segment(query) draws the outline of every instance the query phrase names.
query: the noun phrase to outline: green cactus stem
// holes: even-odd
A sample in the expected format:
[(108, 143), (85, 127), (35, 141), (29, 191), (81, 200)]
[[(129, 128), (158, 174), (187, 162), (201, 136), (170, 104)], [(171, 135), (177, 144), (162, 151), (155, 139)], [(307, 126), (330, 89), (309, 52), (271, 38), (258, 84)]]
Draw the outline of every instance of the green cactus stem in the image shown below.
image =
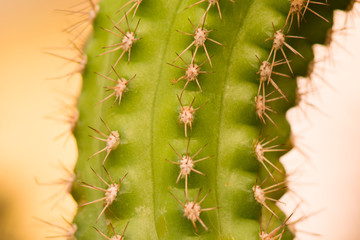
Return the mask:
[[(198, 2), (194, 0), (101, 0), (93, 25), (93, 31), (84, 49), (88, 61), (83, 72), (83, 84), (78, 106), (80, 115), (74, 133), (78, 142), (79, 157), (75, 172), (77, 177), (72, 192), (80, 207), (74, 221), (77, 226), (76, 239), (135, 239), (139, 240), (158, 239), (234, 239), (238, 240), (267, 239), (293, 239), (293, 235), (286, 226), (288, 219), (280, 210), (277, 201), (286, 191), (286, 172), (279, 160), (280, 156), (291, 149), (290, 128), (285, 116), (287, 110), (295, 105), (297, 88), (295, 76), (306, 76), (308, 63), (313, 59), (312, 44), (325, 42), (326, 32), (331, 26), (334, 8), (345, 9), (348, 2), (330, 1), (320, 4), (304, 1), (272, 0), (205, 0)], [(275, 188), (264, 197), (255, 185), (264, 189)], [(270, 227), (264, 227), (270, 219)]]

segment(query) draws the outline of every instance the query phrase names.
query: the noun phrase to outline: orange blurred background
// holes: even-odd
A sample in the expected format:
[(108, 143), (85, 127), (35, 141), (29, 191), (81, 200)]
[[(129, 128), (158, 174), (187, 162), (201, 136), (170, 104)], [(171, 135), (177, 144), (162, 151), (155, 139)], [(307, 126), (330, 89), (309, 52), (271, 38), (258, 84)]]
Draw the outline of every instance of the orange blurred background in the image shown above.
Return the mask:
[[(56, 13), (53, 9), (66, 9), (75, 3), (69, 0), (0, 0), (0, 33), (2, 31), (0, 49), (0, 110), (1, 114), (0, 123), (0, 239), (9, 240), (23, 239), (38, 240), (53, 234), (54, 229), (35, 219), (35, 217), (62, 224), (61, 215), (70, 220), (77, 207), (68, 195), (53, 208), (55, 201), (61, 197), (61, 186), (48, 186), (36, 184), (35, 178), (42, 183), (50, 183), (65, 175), (58, 161), (62, 161), (70, 170), (74, 166), (77, 153), (74, 139), (55, 138), (68, 129), (63, 122), (48, 118), (61, 115), (63, 104), (69, 101), (79, 91), (80, 83), (78, 76), (68, 80), (46, 80), (47, 78), (60, 76), (73, 70), (72, 65), (64, 65), (64, 60), (44, 54), (43, 50), (59, 51), (51, 48), (65, 46), (68, 42), (68, 36), (61, 31), (72, 23), (64, 14)], [(322, 211), (299, 224), (298, 229), (321, 234), (321, 239), (332, 240), (344, 239), (353, 240), (360, 239), (360, 231), (357, 220), (360, 215), (360, 183), (358, 176), (360, 172), (360, 106), (360, 76), (358, 72), (360, 60), (360, 17), (355, 15), (350, 30), (335, 32), (334, 41), (331, 47), (331, 56), (332, 60), (320, 65), (316, 72), (332, 85), (333, 89), (314, 76), (314, 81), (319, 88), (318, 92), (306, 99), (322, 111), (318, 111), (308, 105), (301, 106), (308, 112), (305, 117), (299, 109), (291, 109), (288, 115), (298, 142), (299, 148), (306, 152), (307, 158), (295, 149), (281, 160), (293, 175), (289, 178), (295, 180), (291, 188), (304, 199), (301, 209), (308, 213)], [(344, 22), (344, 14), (338, 11), (336, 28), (341, 29)], [(329, 53), (329, 49), (316, 45), (317, 53), (320, 57)], [(298, 239), (318, 239), (311, 235), (300, 233)], [(288, 203), (284, 209), (290, 214), (294, 206)], [(291, 195), (284, 197), (289, 199)]]
[(0, 123), (1, 138), (0, 149), (0, 201), (5, 208), (0, 209), (0, 239), (4, 240), (17, 239), (25, 239), (34, 240), (45, 239), (45, 236), (58, 235), (59, 231), (33, 218), (37, 217), (64, 226), (61, 215), (70, 219), (76, 208), (70, 196), (67, 197), (52, 209), (55, 201), (63, 195), (61, 185), (43, 186), (36, 184), (35, 177), (42, 183), (51, 183), (64, 176), (64, 172), (61, 168), (60, 160), (72, 170), (76, 160), (76, 144), (72, 137), (65, 143), (64, 138), (54, 139), (68, 129), (64, 122), (48, 118), (61, 116), (63, 105), (71, 95), (76, 95), (79, 88), (79, 79), (75, 77), (68, 81), (64, 80), (47, 80), (48, 78), (60, 76), (73, 70), (72, 64), (65, 65), (63, 60), (43, 53), (46, 50), (53, 52), (62, 53), (57, 48), (68, 44), (68, 35), (61, 31), (71, 24), (71, 20), (63, 14), (56, 12), (55, 9), (66, 9), (75, 3), (70, 0), (7, 0), (0, 2), (0, 29), (1, 35), (0, 54), (0, 79), (1, 83), (0, 96), (0, 110), (1, 114)]

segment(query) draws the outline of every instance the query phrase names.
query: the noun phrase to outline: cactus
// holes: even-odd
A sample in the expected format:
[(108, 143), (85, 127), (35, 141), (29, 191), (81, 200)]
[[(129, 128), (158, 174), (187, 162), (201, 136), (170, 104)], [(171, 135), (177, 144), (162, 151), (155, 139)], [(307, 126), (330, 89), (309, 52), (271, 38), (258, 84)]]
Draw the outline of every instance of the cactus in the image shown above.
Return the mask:
[(249, 0), (245, 1), (215, 0), (172, 0), (130, 0), (122, 1), (102, 0), (97, 6), (90, 0), (89, 17), (93, 31), (82, 51), (76, 43), (84, 29), (78, 29), (72, 43), (83, 55), (76, 72), (82, 73), (83, 81), (82, 91), (78, 104), (80, 116), (72, 128), (78, 144), (79, 155), (72, 192), (80, 207), (73, 224), (65, 236), (69, 239), (89, 239), (93, 238), (122, 239), (294, 239), (294, 234), (287, 226), (291, 222), (279, 208), (279, 199), (286, 191), (286, 172), (278, 158), (292, 148), (290, 128), (285, 116), (287, 110), (298, 102), (296, 76), (307, 76), (308, 66), (313, 58), (312, 44), (325, 43), (327, 31), (331, 28), (334, 9), (347, 9), (350, 1), (337, 2), (333, 1), (319, 2), (298, 0)]

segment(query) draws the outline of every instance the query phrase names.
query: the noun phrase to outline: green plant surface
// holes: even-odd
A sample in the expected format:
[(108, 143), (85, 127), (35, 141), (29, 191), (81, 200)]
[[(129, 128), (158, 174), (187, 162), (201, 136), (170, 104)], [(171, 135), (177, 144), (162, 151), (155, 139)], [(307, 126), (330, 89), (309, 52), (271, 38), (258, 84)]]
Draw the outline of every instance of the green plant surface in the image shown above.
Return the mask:
[[(108, 135), (108, 131), (101, 118), (112, 131), (118, 131), (120, 135), (120, 145), (109, 153), (105, 163), (106, 170), (115, 182), (127, 174), (121, 184), (119, 194), (100, 219), (96, 221), (104, 207), (101, 202), (80, 207), (74, 221), (78, 227), (76, 239), (94, 239), (95, 232), (93, 226), (112, 237), (111, 222), (119, 235), (127, 224), (125, 239), (259, 239), (260, 222), (262, 206), (255, 200), (252, 189), (255, 182), (268, 177), (268, 173), (259, 162), (255, 153), (255, 144), (264, 139), (269, 140), (278, 137), (271, 143), (286, 151), (266, 153), (266, 157), (282, 170), (283, 175), (267, 164), (277, 182), (285, 181), (285, 172), (278, 158), (292, 147), (289, 142), (290, 128), (285, 116), (286, 111), (296, 103), (296, 78), (273, 77), (287, 98), (269, 104), (276, 114), (268, 113), (276, 126), (267, 119), (265, 125), (258, 119), (254, 100), (259, 88), (259, 58), (266, 61), (272, 48), (272, 41), (264, 41), (273, 35), (273, 25), (277, 30), (284, 26), (290, 7), (288, 0), (276, 0), (220, 1), (222, 20), (215, 6), (210, 9), (206, 19), (205, 29), (216, 29), (208, 36), (224, 46), (207, 41), (206, 47), (211, 56), (212, 68), (207, 61), (200, 70), (210, 72), (199, 74), (198, 78), (202, 92), (194, 81), (189, 83), (181, 98), (182, 105), (187, 106), (194, 100), (194, 108), (203, 106), (196, 111), (192, 129), (188, 128), (188, 139), (184, 133), (184, 125), (179, 122), (180, 105), (177, 95), (181, 94), (186, 81), (182, 80), (173, 85), (171, 81), (184, 75), (184, 70), (172, 66), (187, 67), (181, 60), (173, 61), (194, 39), (190, 36), (177, 32), (193, 33), (194, 29), (189, 22), (188, 18), (196, 25), (208, 6), (207, 2), (187, 9), (195, 1), (167, 0), (146, 0), (141, 3), (134, 19), (128, 14), (129, 25), (133, 31), (139, 19), (141, 19), (135, 35), (140, 38), (131, 48), (131, 57), (128, 64), (127, 52), (114, 69), (121, 77), (128, 79), (134, 77), (128, 84), (120, 104), (114, 103), (115, 97), (98, 104), (112, 93), (103, 88), (115, 85), (105, 77), (118, 79), (112, 68), (123, 50), (98, 56), (107, 51), (104, 47), (121, 42), (121, 38), (108, 31), (119, 33), (108, 16), (116, 22), (123, 16), (122, 12), (115, 14), (127, 1), (102, 0), (100, 4), (100, 10), (93, 24), (94, 31), (86, 46), (87, 63), (83, 76), (83, 86), (78, 106), (80, 115), (75, 131), (79, 152), (79, 158), (76, 168), (77, 180), (73, 187), (73, 195), (80, 205), (104, 197), (103, 192), (81, 186), (85, 183), (104, 188), (105, 184), (92, 172), (91, 167), (106, 181), (110, 181), (102, 166), (106, 153), (100, 153), (90, 159), (88, 158), (105, 147), (105, 143), (88, 136), (102, 137), (88, 127), (89, 126)], [(325, 42), (326, 31), (331, 25), (319, 18), (306, 13), (306, 22), (302, 22), (300, 32), (296, 28), (296, 21), (289, 35), (305, 36), (307, 39), (289, 39), (288, 43), (303, 55), (304, 59), (285, 49), (295, 76), (306, 75), (308, 63), (313, 59), (312, 44)], [(192, 156), (205, 145), (207, 145), (194, 159), (211, 157), (196, 164), (194, 168), (207, 176), (191, 172), (188, 181), (188, 198), (193, 201), (201, 188), (200, 200), (206, 193), (210, 193), (201, 204), (201, 208), (216, 208), (199, 215), (209, 231), (196, 221), (198, 232), (183, 214), (183, 208), (171, 194), (181, 202), (185, 204), (185, 179), (176, 183), (180, 167), (167, 161), (179, 161), (175, 150), (182, 156), (185, 152), (190, 138), (189, 152)], [(311, 6), (312, 9), (331, 21), (334, 7), (344, 8), (346, 3), (327, 6)], [(272, 218), (270, 229), (274, 229), (283, 223), (285, 216), (273, 203), (269, 205), (281, 219)], [(199, 48), (194, 61), (199, 64), (208, 59), (203, 49)], [(287, 64), (273, 68), (279, 72), (290, 75)], [(186, 63), (191, 63), (192, 56), (190, 50), (181, 56)], [(266, 89), (267, 94), (275, 90), (274, 96), (282, 96), (269, 84)], [(287, 229), (281, 239), (292, 239), (293, 235)], [(270, 213), (264, 208), (262, 221), (266, 223)], [(281, 190), (269, 196), (279, 199), (285, 191)], [(118, 25), (122, 29), (128, 29), (124, 20)], [(275, 184), (270, 177), (266, 184)], [(279, 51), (277, 58), (282, 59)]]

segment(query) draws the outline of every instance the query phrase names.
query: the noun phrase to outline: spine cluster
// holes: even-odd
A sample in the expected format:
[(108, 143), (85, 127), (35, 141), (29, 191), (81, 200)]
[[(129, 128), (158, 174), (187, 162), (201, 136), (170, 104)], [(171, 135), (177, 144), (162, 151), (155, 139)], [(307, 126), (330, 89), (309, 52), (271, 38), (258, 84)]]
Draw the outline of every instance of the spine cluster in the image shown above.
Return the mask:
[[(115, 44), (103, 47), (109, 49), (98, 55), (98, 57), (108, 54), (116, 53), (120, 52), (119, 56), (116, 61), (109, 70), (109, 73), (95, 73), (99, 76), (116, 84), (105, 88), (112, 93), (97, 103), (98, 105), (114, 97), (113, 105), (118, 101), (119, 108), (124, 93), (127, 89), (127, 85), (135, 78), (136, 74), (129, 79), (120, 76), (116, 70), (117, 66), (124, 55), (128, 53), (128, 62), (130, 62), (131, 50), (134, 43), (139, 40), (136, 34), (140, 19), (133, 30), (131, 30), (128, 18), (130, 16), (134, 18), (142, 0), (130, 0), (119, 9), (118, 13), (122, 14), (122, 11), (126, 10), (118, 22), (110, 19), (113, 24), (113, 29), (102, 29), (105, 31), (119, 38), (119, 42)], [(76, 5), (67, 10), (59, 10), (57, 11), (80, 19), (64, 30), (71, 35), (70, 46), (76, 53), (75, 58), (70, 58), (51, 52), (46, 53), (76, 64), (78, 65), (74, 70), (63, 76), (54, 78), (54, 79), (66, 77), (68, 79), (72, 78), (75, 74), (83, 74), (88, 60), (86, 55), (83, 51), (85, 41), (80, 38), (90, 33), (92, 25), (100, 9), (99, 5), (92, 0), (88, 0)], [(103, 188), (81, 181), (79, 186), (102, 192), (104, 197), (83, 203), (79, 203), (78, 207), (84, 207), (92, 204), (103, 203), (103, 208), (95, 221), (98, 222), (107, 209), (118, 197), (122, 182), (128, 173), (127, 173), (117, 182), (113, 181), (105, 166), (106, 161), (111, 152), (117, 149), (120, 144), (120, 135), (118, 130), (113, 130), (100, 118), (108, 133), (106, 134), (101, 131), (89, 126), (98, 136), (89, 136), (95, 139), (105, 143), (104, 147), (89, 157), (89, 159), (106, 152), (102, 163), (103, 169), (107, 176), (110, 182), (104, 180), (92, 167), (91, 169), (99, 181), (107, 187)], [(75, 239), (75, 235), (78, 227), (64, 219), (69, 227), (64, 227), (41, 219), (37, 219), (60, 232), (56, 235), (46, 236), (49, 238), (59, 238), (64, 237), (68, 240)], [(75, 131), (75, 126), (79, 118), (79, 113), (75, 106), (67, 106), (68, 114), (63, 118), (56, 118), (54, 119), (64, 121), (70, 125), (71, 132)], [(59, 183), (66, 186), (66, 194), (70, 193), (75, 182), (76, 176), (61, 163), (65, 170), (68, 176)], [(124, 239), (126, 229), (129, 223), (126, 224), (121, 235), (117, 234), (111, 222), (106, 224), (111, 226), (114, 235), (111, 237), (94, 227), (97, 232), (106, 239), (115, 239), (120, 240)], [(114, 79), (109, 76), (113, 71), (118, 79)], [(122, 25), (126, 21), (127, 30), (123, 30)], [(63, 200), (63, 194), (59, 200)], [(64, 135), (63, 132), (60, 136)]]
[[(129, 18), (134, 19), (137, 11), (143, 0), (130, 0), (117, 11), (121, 16), (120, 20), (116, 22), (113, 19), (109, 18), (113, 25), (112, 29), (103, 28), (103, 30), (115, 36), (118, 40), (115, 44), (104, 46), (104, 49), (109, 49), (98, 55), (98, 57), (108, 54), (116, 54), (119, 56), (116, 61), (111, 67), (108, 73), (95, 73), (99, 76), (115, 84), (114, 86), (107, 86), (106, 89), (111, 92), (110, 94), (96, 104), (100, 104), (114, 97), (112, 108), (117, 101), (119, 108), (124, 94), (127, 90), (127, 87), (136, 76), (136, 72), (130, 79), (121, 76), (116, 69), (124, 55), (127, 54), (127, 62), (129, 63), (131, 59), (131, 51), (134, 44), (142, 38), (137, 36), (137, 30), (140, 23), (140, 18), (137, 22), (136, 25), (133, 29), (130, 27)], [(118, 182), (119, 183), (114, 182), (105, 166), (105, 162), (112, 151), (116, 150), (121, 143), (121, 137), (118, 130), (112, 130), (102, 118), (101, 120), (108, 131), (108, 135), (94, 128), (89, 126), (92, 130), (102, 137), (94, 136), (89, 136), (100, 141), (105, 142), (105, 147), (89, 157), (89, 159), (103, 152), (106, 153), (102, 163), (103, 168), (111, 183), (106, 182), (93, 168), (92, 170), (100, 181), (108, 187), (106, 189), (83, 182), (80, 186), (99, 191), (104, 193), (103, 197), (89, 202), (79, 204), (79, 207), (83, 207), (92, 204), (100, 202), (103, 204), (103, 209), (98, 215), (96, 222), (98, 222), (109, 206), (119, 197), (121, 184), (128, 173), (125, 174)], [(129, 222), (125, 226), (121, 235), (117, 234), (111, 222), (106, 222), (106, 224), (110, 226), (114, 235), (110, 237), (96, 228), (94, 228), (100, 235), (107, 239), (114, 239), (121, 240), (125, 238), (125, 233), (128, 226)], [(117, 79), (114, 79), (109, 76), (114, 73)], [(127, 29), (125, 30), (122, 26), (125, 21)], [(125, 12), (122, 16), (123, 10)]]
[[(307, 0), (291, 0), (290, 7), (285, 23), (282, 27), (276, 28), (273, 24), (273, 36), (264, 41), (272, 41), (271, 51), (265, 61), (258, 58), (260, 65), (258, 73), (260, 78), (259, 83), (258, 93), (255, 99), (256, 113), (261, 122), (265, 125), (268, 120), (277, 127), (275, 123), (267, 112), (276, 113), (272, 109), (269, 103), (282, 99), (289, 101), (286, 95), (280, 88), (276, 82), (275, 76), (279, 76), (289, 78), (293, 77), (294, 73), (287, 55), (287, 50), (300, 57), (305, 58), (297, 50), (288, 43), (287, 39), (304, 39), (304, 37), (290, 35), (288, 34), (292, 28), (294, 17), (296, 17), (299, 29), (306, 12), (310, 12), (327, 22), (330, 22), (315, 11), (310, 8), (312, 4), (327, 6), (327, 2), (325, 3)], [(192, 33), (178, 32), (194, 37), (193, 42), (181, 52), (173, 62), (180, 59), (188, 68), (182, 68), (171, 63), (170, 65), (184, 70), (185, 74), (172, 82), (176, 83), (183, 79), (186, 81), (178, 99), (181, 105), (180, 122), (185, 125), (185, 137), (189, 138), (188, 143), (189, 146), (190, 138), (187, 129), (187, 123), (192, 130), (193, 113), (196, 111), (190, 111), (184, 112), (185, 108), (192, 109), (193, 101), (189, 107), (184, 107), (181, 101), (183, 95), (186, 88), (191, 81), (195, 81), (201, 93), (202, 91), (198, 78), (199, 73), (210, 73), (199, 69), (208, 61), (211, 68), (213, 68), (210, 56), (205, 44), (207, 40), (222, 46), (219, 42), (208, 37), (209, 31), (205, 29), (207, 15), (212, 6), (217, 6), (220, 20), (222, 16), (219, 1), (215, 0), (202, 0), (191, 5), (189, 8), (206, 2), (208, 5), (203, 15), (198, 23), (194, 25), (189, 18), (189, 21), (195, 31)], [(268, 165), (284, 176), (284, 172), (265, 156), (267, 152), (275, 152), (288, 151), (288, 149), (278, 148), (282, 145), (272, 143), (277, 140), (277, 136), (270, 140), (262, 139), (258, 139), (254, 146), (254, 151), (257, 159), (269, 175), (260, 185), (255, 184), (253, 188), (254, 196), (255, 200), (271, 213), (275, 217), (279, 218), (277, 214), (266, 204), (266, 201), (272, 201), (278, 203), (283, 203), (278, 200), (266, 196), (267, 193), (275, 192), (286, 188), (286, 181), (278, 183), (269, 168)], [(177, 184), (181, 176), (185, 178), (185, 198), (186, 204), (181, 203), (172, 193), (172, 196), (184, 207), (184, 214), (192, 223), (198, 232), (195, 222), (198, 220), (205, 230), (209, 230), (200, 218), (200, 206), (196, 204), (196, 201), (192, 203), (193, 212), (189, 212), (188, 205), (188, 175), (193, 171), (204, 176), (205, 174), (194, 169), (194, 162), (189, 156), (187, 147), (186, 155), (182, 156), (170, 145), (179, 158), (179, 162), (171, 162), (180, 166), (180, 173), (176, 181)], [(268, 229), (260, 229), (260, 239), (277, 239), (283, 236), (289, 217), (279, 226), (267, 234)], [(203, 47), (207, 59), (200, 64), (195, 61), (199, 47)], [(291, 75), (274, 71), (274, 67), (285, 64), (288, 66)], [(193, 47), (195, 46), (190, 63), (186, 63), (182, 56)], [(261, 188), (269, 176), (276, 183), (266, 188)], [(275, 97), (269, 97), (276, 92), (281, 96)], [(269, 83), (274, 90), (271, 91), (267, 90)], [(279, 51), (283, 58), (276, 57)], [(201, 189), (196, 197), (198, 200)], [(212, 210), (216, 209), (216, 207), (209, 209)]]
[[(317, 5), (328, 6), (327, 2), (320, 2), (308, 0), (290, 0), (290, 8), (284, 25), (278, 28), (273, 25), (273, 36), (264, 41), (272, 41), (271, 51), (265, 61), (257, 57), (260, 63), (260, 67), (258, 73), (260, 78), (260, 82), (257, 96), (255, 98), (256, 112), (258, 117), (264, 125), (268, 119), (277, 128), (276, 122), (269, 116), (268, 112), (276, 113), (269, 104), (282, 99), (288, 101), (286, 94), (280, 88), (276, 82), (276, 76), (291, 78), (295, 76), (289, 59), (287, 55), (289, 51), (304, 60), (304, 56), (289, 44), (288, 39), (304, 39), (304, 37), (287, 34), (292, 30), (294, 18), (296, 17), (298, 30), (300, 30), (300, 25), (305, 16), (305, 12), (310, 12), (320, 18), (329, 23), (329, 21), (311, 8), (312, 5)], [(278, 200), (265, 195), (276, 192), (287, 188), (287, 181), (277, 182), (273, 174), (267, 165), (270, 165), (274, 170), (283, 175), (285, 173), (280, 169), (264, 155), (268, 152), (276, 152), (287, 151), (290, 149), (282, 149), (280, 144), (273, 144), (278, 137), (276, 136), (269, 140), (263, 139), (257, 139), (254, 149), (258, 161), (265, 169), (268, 175), (261, 184), (254, 183), (253, 191), (255, 200), (265, 208), (273, 216), (280, 219), (278, 215), (265, 203), (269, 201), (286, 204)], [(289, 223), (288, 221), (294, 212), (286, 218), (283, 223), (271, 231), (268, 228), (269, 222), (264, 230), (261, 225), (260, 234), (260, 240), (273, 239), (281, 239), (287, 227), (292, 226), (294, 222), (299, 222), (298, 220)], [(289, 70), (290, 74), (277, 72), (273, 68), (286, 64)], [(267, 187), (263, 188), (262, 187), (270, 176), (275, 183)], [(280, 96), (276, 97), (271, 97), (276, 90)], [(277, 56), (278, 51), (282, 54), (282, 59)], [(266, 219), (262, 219), (262, 223)]]
[[(184, 136), (188, 142), (185, 154), (180, 154), (170, 145), (174, 152), (179, 158), (177, 162), (169, 161), (171, 163), (179, 166), (180, 172), (176, 180), (177, 184), (181, 178), (185, 178), (184, 194), (185, 196), (185, 203), (181, 202), (173, 193), (169, 192), (179, 204), (183, 207), (184, 217), (191, 221), (196, 232), (198, 232), (196, 222), (199, 222), (202, 227), (208, 232), (208, 227), (203, 221), (200, 216), (202, 212), (209, 211), (217, 209), (217, 207), (205, 208), (201, 208), (201, 203), (205, 200), (209, 193), (208, 191), (200, 201), (199, 200), (202, 188), (199, 189), (194, 201), (189, 200), (188, 191), (188, 187), (189, 175), (194, 172), (205, 177), (206, 174), (195, 169), (195, 163), (211, 158), (210, 156), (195, 160), (194, 158), (205, 148), (206, 144), (191, 156), (189, 152), (190, 138), (191, 134), (188, 133), (188, 126), (192, 129), (196, 111), (206, 104), (206, 103), (197, 108), (193, 108), (195, 97), (190, 104), (191, 105), (185, 106), (182, 102), (182, 98), (185, 93), (188, 85), (195, 81), (201, 93), (205, 94), (202, 90), (201, 85), (198, 78), (200, 74), (206, 74), (212, 72), (200, 70), (208, 64), (212, 70), (213, 66), (211, 58), (206, 46), (209, 42), (220, 46), (224, 46), (221, 43), (209, 37), (209, 34), (214, 31), (205, 29), (207, 16), (212, 6), (217, 8), (220, 20), (222, 18), (219, 0), (202, 0), (187, 7), (187, 9), (202, 4), (207, 4), (206, 9), (199, 21), (195, 25), (190, 19), (188, 19), (193, 29), (192, 33), (183, 32), (178, 30), (179, 33), (186, 35), (192, 38), (193, 41), (179, 54), (177, 56), (169, 65), (184, 70), (185, 74), (177, 79), (173, 79), (171, 83), (176, 84), (181, 80), (185, 80), (184, 86), (181, 92), (177, 97), (181, 108), (179, 115), (179, 122), (184, 125)], [(206, 56), (206, 60), (200, 61), (196, 58), (200, 48), (202, 48)], [(188, 51), (192, 51), (191, 59), (188, 64), (183, 58), (183, 57)], [(187, 67), (182, 67), (172, 64), (179, 60)]]

